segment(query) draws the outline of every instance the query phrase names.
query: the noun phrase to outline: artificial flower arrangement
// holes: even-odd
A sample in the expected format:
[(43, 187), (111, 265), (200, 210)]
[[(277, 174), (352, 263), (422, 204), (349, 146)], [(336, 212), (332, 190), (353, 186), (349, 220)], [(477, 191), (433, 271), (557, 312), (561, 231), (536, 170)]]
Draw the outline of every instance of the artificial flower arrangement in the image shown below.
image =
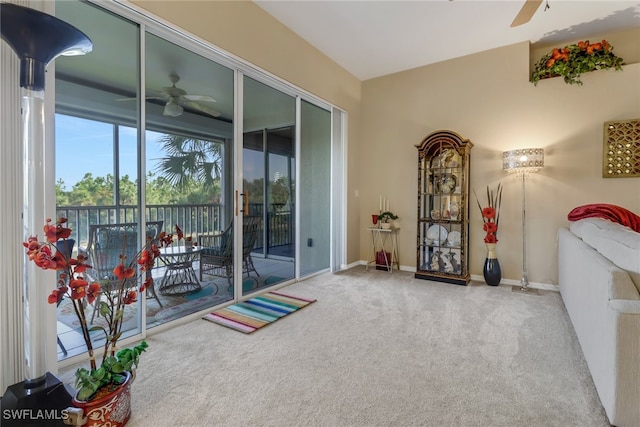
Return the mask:
[(482, 207), (474, 189), (474, 194), (483, 219), (483, 229), (485, 232), (484, 243), (498, 243), (497, 234), (498, 230), (499, 216), (502, 194), (502, 186), (500, 182), (495, 191), (488, 186), (487, 187), (487, 206)]
[[(49, 218), (44, 228), (46, 242), (39, 242), (37, 236), (30, 236), (24, 244), (28, 258), (40, 268), (59, 272), (57, 286), (48, 297), (49, 304), (60, 304), (64, 298), (69, 298), (79, 322), (84, 341), (86, 345), (91, 369), (79, 368), (76, 372), (77, 399), (81, 401), (90, 401), (100, 394), (112, 391), (125, 381), (127, 372), (131, 373), (138, 364), (140, 355), (149, 345), (144, 341), (134, 347), (117, 350), (117, 343), (122, 334), (125, 307), (136, 302), (138, 294), (154, 284), (151, 274), (146, 274), (154, 265), (156, 259), (160, 254), (160, 248), (169, 245), (173, 242), (173, 234), (162, 233), (155, 239), (148, 239), (144, 247), (130, 259), (121, 254), (119, 263), (112, 272), (117, 279), (117, 286), (109, 292), (102, 292), (100, 282), (89, 283), (87, 270), (92, 268), (86, 255), (80, 253), (74, 258), (59, 249), (57, 243), (64, 248), (72, 230), (66, 226), (67, 220), (61, 217), (54, 225)], [(98, 310), (106, 322), (106, 326), (89, 326), (84, 308), (94, 303), (101, 292), (103, 297), (99, 304)], [(101, 332), (95, 338), (104, 338), (103, 353), (100, 367), (96, 362), (92, 332)], [(176, 224), (176, 233), (179, 240), (183, 238), (182, 230)], [(139, 279), (144, 274), (143, 279)]]
[(563, 48), (555, 48), (541, 58), (535, 66), (530, 80), (536, 85), (539, 80), (553, 77), (562, 76), (566, 84), (583, 84), (579, 77), (581, 73), (602, 69), (615, 68), (615, 70), (622, 70), (623, 59), (616, 56), (613, 52), (613, 47), (605, 40), (592, 44), (588, 40), (581, 41), (576, 44), (568, 45)]

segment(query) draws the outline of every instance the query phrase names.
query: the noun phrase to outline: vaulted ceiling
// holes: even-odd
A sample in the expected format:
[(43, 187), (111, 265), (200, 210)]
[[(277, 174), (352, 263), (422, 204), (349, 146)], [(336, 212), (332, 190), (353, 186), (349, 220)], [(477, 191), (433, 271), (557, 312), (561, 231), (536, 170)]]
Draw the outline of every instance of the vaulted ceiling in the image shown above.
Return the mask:
[(254, 0), (256, 4), (362, 81), (372, 78), (523, 41), (542, 44), (559, 44), (612, 31), (640, 27), (640, 1), (587, 0), (546, 0), (541, 3), (530, 21), (520, 26), (509, 27), (526, 0), (449, 0), (321, 1), (304, 1)]

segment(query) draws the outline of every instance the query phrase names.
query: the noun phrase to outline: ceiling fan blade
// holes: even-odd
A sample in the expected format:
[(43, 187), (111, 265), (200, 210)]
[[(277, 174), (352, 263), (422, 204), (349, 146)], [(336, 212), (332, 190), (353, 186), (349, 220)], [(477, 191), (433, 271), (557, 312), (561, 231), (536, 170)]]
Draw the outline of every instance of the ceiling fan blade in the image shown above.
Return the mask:
[(180, 103), (185, 106), (205, 113), (213, 117), (218, 117), (222, 114), (221, 113), (205, 105), (196, 102), (184, 100), (183, 98)]
[(188, 101), (205, 102), (216, 102), (216, 99), (212, 97), (204, 95), (183, 95), (182, 98)]
[(510, 27), (515, 27), (526, 23), (530, 21), (542, 2), (542, 0), (526, 0), (524, 4), (518, 14), (515, 18)]

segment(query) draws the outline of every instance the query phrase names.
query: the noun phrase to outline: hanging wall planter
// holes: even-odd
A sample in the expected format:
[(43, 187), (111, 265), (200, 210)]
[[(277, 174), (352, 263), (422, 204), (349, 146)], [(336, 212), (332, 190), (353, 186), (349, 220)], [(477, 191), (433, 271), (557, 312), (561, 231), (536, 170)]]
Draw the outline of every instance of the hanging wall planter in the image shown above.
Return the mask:
[(565, 83), (583, 85), (579, 77), (583, 73), (603, 69), (613, 68), (616, 70), (622, 70), (623, 59), (613, 54), (613, 47), (605, 40), (591, 45), (588, 40), (560, 48), (555, 48), (541, 58), (535, 66), (531, 77), (531, 81), (535, 86), (539, 80), (555, 77), (563, 77)]

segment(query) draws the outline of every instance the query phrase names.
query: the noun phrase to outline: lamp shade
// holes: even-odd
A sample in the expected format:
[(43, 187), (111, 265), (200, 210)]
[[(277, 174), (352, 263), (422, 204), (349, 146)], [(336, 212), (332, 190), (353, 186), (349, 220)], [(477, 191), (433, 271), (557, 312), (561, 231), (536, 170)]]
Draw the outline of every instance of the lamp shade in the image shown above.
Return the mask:
[(10, 3), (0, 3), (0, 27), (2, 39), (10, 45), (20, 59), (20, 86), (32, 90), (39, 91), (44, 90), (45, 70), (47, 64), (61, 54), (66, 56), (84, 54), (90, 52), (93, 46), (91, 40), (83, 33), (71, 25), (55, 17), (36, 10)]
[(165, 106), (163, 113), (163, 115), (168, 116), (176, 117), (181, 115), (184, 111), (183, 107), (178, 104), (173, 97), (171, 97)]
[(524, 149), (517, 149), (503, 152), (503, 169), (511, 173), (526, 173), (535, 172), (544, 167), (544, 149), (540, 148), (528, 148)]

